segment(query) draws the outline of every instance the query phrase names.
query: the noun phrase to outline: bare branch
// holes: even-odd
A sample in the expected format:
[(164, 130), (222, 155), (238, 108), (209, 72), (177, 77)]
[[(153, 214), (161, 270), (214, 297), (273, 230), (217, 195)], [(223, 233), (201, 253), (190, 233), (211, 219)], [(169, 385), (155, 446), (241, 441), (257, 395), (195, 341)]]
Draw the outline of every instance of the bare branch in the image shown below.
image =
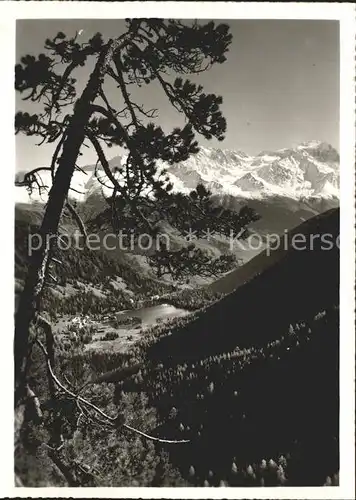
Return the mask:
[[(54, 346), (55, 342), (53, 334), (52, 327), (49, 321), (42, 316), (37, 313), (36, 318), (37, 325), (42, 328), (45, 333), (46, 339), (46, 343), (49, 361), (52, 367), (54, 365), (55, 357), (54, 350)], [(50, 372), (47, 370), (49, 390), (53, 399), (56, 395), (56, 392)]]
[(51, 260), (57, 264), (62, 265), (63, 265), (62, 261), (59, 260), (53, 257), (51, 257)]
[(88, 175), (88, 174), (85, 170), (80, 167), (81, 166), (76, 165), (75, 168), (77, 170), (86, 175)]
[(157, 108), (153, 108), (149, 110), (146, 110), (141, 106), (135, 103), (132, 103), (132, 106), (136, 108), (139, 112), (148, 118), (152, 119), (158, 117), (158, 110)]
[(41, 196), (42, 190), (48, 190), (48, 186), (45, 185), (40, 175), (40, 171), (51, 171), (51, 167), (39, 167), (27, 172), (26, 172), (22, 181), (15, 180), (15, 187), (26, 187), (31, 195), (34, 189), (35, 189), (34, 185), (36, 186)]
[(81, 191), (80, 191), (72, 187), (69, 187), (69, 190), (76, 192), (78, 194), (84, 195), (86, 193)]
[(38, 398), (34, 392), (29, 386), (27, 383), (26, 388), (26, 396), (28, 400), (28, 403), (32, 408), (36, 416), (39, 420), (41, 420), (43, 416), (40, 403)]
[(63, 449), (64, 445), (64, 442), (62, 442), (62, 444), (55, 448), (51, 446), (47, 443), (43, 443), (43, 447), (44, 446), (49, 449), (53, 451), (58, 452), (62, 449)]
[[(54, 373), (49, 360), (48, 354), (45, 348), (40, 340), (36, 339), (37, 344), (38, 344), (45, 356), (47, 363), (48, 369), (54, 381), (59, 388), (65, 393), (80, 403), (81, 403), (92, 409), (101, 416), (105, 419), (110, 422), (116, 427), (116, 422), (121, 420), (121, 415), (120, 413), (114, 417), (108, 415), (95, 405), (81, 396), (73, 392), (68, 389), (62, 384)], [(148, 439), (159, 442), (174, 444), (188, 443), (191, 440), (169, 440), (162, 438), (155, 437), (138, 430), (133, 427), (125, 423), (121, 426), (131, 431), (143, 436)]]
[(143, 436), (148, 439), (151, 440), (163, 443), (174, 444), (188, 443), (191, 441), (189, 440), (172, 440), (155, 437), (147, 434), (132, 427), (127, 424), (123, 424), (123, 427), (138, 434)]
[[(104, 115), (113, 120), (118, 129), (121, 133), (124, 138), (131, 155), (134, 159), (136, 163), (140, 168), (140, 173), (141, 181), (137, 189), (135, 198), (137, 199), (140, 194), (144, 184), (144, 174), (143, 174), (145, 167), (144, 162), (141, 156), (137, 152), (134, 144), (126, 129), (120, 123), (115, 116), (113, 109), (107, 99), (102, 89), (101, 88), (100, 94), (108, 109), (104, 111)], [(137, 129), (140, 125), (133, 110), (132, 105), (126, 90), (125, 86), (123, 86), (122, 92), (127, 106), (130, 110), (133, 122)], [(127, 176), (127, 183), (129, 186), (128, 170), (127, 168), (126, 172)], [(146, 225), (148, 223), (148, 227), (152, 228), (151, 227), (147, 220), (145, 220)], [(121, 78), (123, 82), (121, 73), (120, 72)], [(141, 219), (143, 214), (140, 214)]]
[(87, 239), (87, 233), (84, 222), (83, 222), (81, 218), (73, 206), (67, 201), (66, 203), (66, 207), (69, 211), (77, 224), (85, 240)]
[(75, 386), (73, 385), (65, 374), (63, 374), (63, 377), (67, 384), (74, 390), (75, 390)]

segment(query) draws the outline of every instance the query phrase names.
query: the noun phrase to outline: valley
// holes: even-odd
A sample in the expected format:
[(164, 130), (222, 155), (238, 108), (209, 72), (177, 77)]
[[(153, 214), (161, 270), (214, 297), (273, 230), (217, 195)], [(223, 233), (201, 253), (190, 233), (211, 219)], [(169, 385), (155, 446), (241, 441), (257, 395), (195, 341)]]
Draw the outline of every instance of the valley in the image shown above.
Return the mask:
[(189, 311), (177, 308), (174, 306), (163, 302), (162, 304), (144, 307), (137, 309), (120, 311), (111, 315), (95, 316), (95, 319), (88, 315), (81, 316), (75, 315), (64, 315), (54, 322), (53, 331), (57, 338), (64, 341), (68, 340), (68, 345), (71, 345), (71, 340), (75, 341), (82, 337), (87, 333), (87, 338), (83, 349), (102, 351), (108, 350), (118, 353), (127, 353), (132, 345), (139, 340), (141, 336), (145, 335), (145, 331), (158, 325), (179, 317), (189, 314)]
[[(249, 235), (258, 235), (262, 244), (258, 249), (247, 245), (246, 240), (233, 247), (225, 236), (199, 237), (193, 243), (207, 255), (235, 255), (237, 266), (216, 276), (192, 275), (180, 282), (166, 276), (159, 278), (146, 253), (133, 250), (57, 249), (52, 270), (56, 280), (47, 283), (42, 302), (43, 314), (52, 322), (56, 345), (56, 371), (65, 382), (82, 388), (82, 395), (109, 414), (119, 412), (124, 423), (154, 437), (188, 442), (180, 445), (147, 442), (125, 431), (103, 430), (88, 423), (71, 433), (79, 413), (68, 416), (67, 442), (63, 456), (68, 458), (75, 450), (101, 485), (234, 486), (338, 485), (338, 362), (339, 325), (338, 312), (339, 255), (336, 241), (339, 231), (338, 197), (325, 192), (296, 199), (290, 192), (268, 194), (261, 187), (246, 202), (261, 217), (249, 225)], [(28, 234), (36, 232), (44, 208), (40, 202), (17, 204), (15, 232), (15, 297), (21, 293), (27, 268)], [(98, 231), (101, 242), (110, 229), (110, 223), (104, 216), (106, 208), (98, 193), (91, 189), (85, 201), (79, 201), (77, 207), (88, 226)], [(47, 484), (51, 469), (48, 463), (39, 471), (39, 457), (22, 453), (17, 466), (25, 468), (29, 484)], [(307, 240), (311, 234), (331, 234), (334, 243), (330, 251), (324, 251), (319, 240), (313, 249), (297, 250), (291, 245), (294, 235), (302, 234)], [(211, 194), (216, 206), (239, 212), (246, 201), (232, 191), (219, 189)], [(160, 227), (170, 234), (177, 249), (184, 248), (188, 243), (158, 210), (151, 217), (161, 217)], [(267, 248), (268, 237), (272, 234), (287, 237), (288, 247)], [(36, 361), (32, 369), (41, 393), (46, 393), (43, 369)], [(60, 228), (71, 236), (76, 226), (67, 215)], [(313, 153), (319, 162), (333, 151), (323, 147)], [(232, 161), (247, 161), (243, 154), (223, 154)], [(116, 461), (115, 456), (132, 458), (130, 465)], [(199, 156), (194, 168), (203, 169)], [(272, 155), (261, 155), (262, 163)], [(182, 172), (177, 166), (172, 176)], [(27, 438), (33, 447), (32, 435)], [(41, 354), (35, 350), (35, 360)]]

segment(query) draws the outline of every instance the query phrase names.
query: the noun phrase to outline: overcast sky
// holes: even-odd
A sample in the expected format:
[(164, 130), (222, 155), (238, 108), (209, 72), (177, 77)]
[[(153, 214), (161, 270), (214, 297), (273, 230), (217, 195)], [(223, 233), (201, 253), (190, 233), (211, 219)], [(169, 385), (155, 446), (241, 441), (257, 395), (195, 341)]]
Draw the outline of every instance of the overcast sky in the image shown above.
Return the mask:
[[(200, 75), (198, 80), (207, 91), (222, 95), (224, 100), (222, 108), (227, 121), (226, 139), (222, 142), (204, 140), (198, 136), (200, 145), (240, 150), (250, 154), (257, 154), (261, 151), (293, 146), (300, 142), (315, 139), (325, 141), (339, 149), (339, 25), (337, 21), (240, 20), (226, 21), (230, 26), (233, 40), (225, 62)], [(119, 36), (125, 23), (121, 20), (21, 20), (17, 22), (17, 59), (28, 53), (35, 55), (44, 51), (43, 44), (45, 39), (61, 31), (71, 36), (83, 28), (83, 42), (99, 30), (105, 38)], [(53, 145), (36, 147), (36, 139), (21, 135), (17, 135), (17, 170), (26, 170), (49, 163), (53, 152)], [(167, 101), (157, 85), (152, 83), (136, 94), (140, 104), (159, 108), (159, 123), (168, 130), (181, 123), (181, 118)], [(17, 110), (38, 112), (40, 107), (21, 101), (21, 95), (17, 92), (16, 103)], [(80, 88), (85, 85), (92, 65), (90, 64), (75, 75), (78, 79)], [(85, 150), (80, 164), (94, 163), (96, 159), (93, 151)], [(114, 105), (116, 89), (113, 85), (108, 93)], [(111, 150), (108, 157), (115, 156), (115, 150)]]

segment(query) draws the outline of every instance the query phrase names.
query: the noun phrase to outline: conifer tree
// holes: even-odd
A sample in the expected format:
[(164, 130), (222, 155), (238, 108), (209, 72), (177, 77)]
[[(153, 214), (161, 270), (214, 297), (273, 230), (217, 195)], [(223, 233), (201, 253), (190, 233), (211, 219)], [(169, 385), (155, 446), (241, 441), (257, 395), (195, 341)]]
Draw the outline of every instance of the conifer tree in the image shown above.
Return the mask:
[[(144, 189), (156, 193), (172, 189), (163, 172), (157, 177), (156, 160), (163, 160), (169, 164), (185, 160), (189, 155), (198, 151), (195, 132), (208, 139), (215, 138), (222, 141), (227, 124), (220, 110), (222, 97), (205, 93), (202, 86), (194, 83), (187, 77), (207, 70), (214, 64), (224, 63), (231, 38), (228, 26), (211, 22), (201, 25), (196, 22), (186, 25), (178, 20), (142, 19), (126, 19), (126, 32), (117, 38), (105, 41), (99, 32), (87, 42), (80, 43), (77, 35), (71, 39), (60, 31), (54, 38), (45, 40), (46, 53), (24, 56), (16, 67), (15, 78), (16, 90), (22, 93), (25, 99), (42, 104), (42, 113), (17, 112), (15, 120), (16, 133), (39, 136), (43, 142), (56, 144), (52, 162), (46, 169), (51, 171), (53, 181), (40, 231), (43, 244), (32, 256), (16, 319), (15, 338), (15, 364), (17, 400), (22, 397), (30, 347), (30, 326), (36, 317), (53, 247), (58, 235), (58, 225), (64, 209), (75, 210), (68, 201), (71, 180), (83, 147), (90, 144), (95, 150), (100, 164), (113, 191), (113, 200), (119, 197), (128, 203), (138, 219), (150, 227), (150, 223), (136, 203)], [(166, 133), (155, 121), (158, 111), (146, 109), (131, 98), (130, 85), (142, 87), (154, 81), (161, 86), (162, 92), (174, 108), (185, 116), (185, 125)], [(123, 147), (127, 153), (125, 165), (114, 175), (110, 168), (102, 145)], [(78, 67), (86, 65), (92, 57), (95, 61), (94, 68), (81, 95), (77, 95), (76, 82), (73, 74)], [(31, 190), (35, 186), (41, 189), (41, 169), (36, 169), (26, 174), (24, 182)], [(108, 80), (113, 80), (118, 88), (116, 102), (110, 102), (105, 85)], [(172, 78), (172, 73), (180, 76)]]

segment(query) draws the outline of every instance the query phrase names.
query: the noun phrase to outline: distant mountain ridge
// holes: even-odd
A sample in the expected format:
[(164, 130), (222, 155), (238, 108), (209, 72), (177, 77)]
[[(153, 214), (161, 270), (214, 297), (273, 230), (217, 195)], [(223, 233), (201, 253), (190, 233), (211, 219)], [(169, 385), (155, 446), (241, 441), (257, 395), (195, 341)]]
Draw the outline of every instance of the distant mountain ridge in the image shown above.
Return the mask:
[[(335, 148), (326, 143), (318, 141), (309, 141), (292, 148), (286, 148), (275, 151), (264, 151), (256, 156), (250, 156), (243, 152), (201, 147), (199, 152), (184, 162), (169, 166), (158, 161), (158, 168), (166, 168), (176, 191), (188, 192), (201, 182), (215, 194), (226, 194), (241, 198), (262, 200), (271, 197), (281, 196), (296, 200), (304, 198), (339, 199), (339, 155)], [(77, 171), (73, 175), (71, 197), (84, 202), (91, 194), (100, 192), (102, 187), (94, 175), (95, 165), (88, 165), (83, 168), (87, 175)], [(16, 202), (29, 202), (41, 199), (35, 192), (30, 198), (25, 188), (16, 188)], [(116, 156), (109, 161), (110, 169), (120, 166), (125, 159), (121, 156)], [(44, 172), (42, 176), (45, 185), (51, 186), (51, 177), (49, 172)], [(105, 181), (105, 175), (99, 166), (100, 175)], [(16, 177), (21, 180), (23, 173), (19, 172)], [(45, 195), (41, 200), (45, 201)]]
[(201, 148), (198, 154), (189, 158), (186, 162), (167, 168), (172, 177), (175, 185), (182, 189), (190, 187), (191, 181), (199, 180), (214, 192), (221, 192), (249, 199), (262, 199), (273, 196), (282, 196), (297, 199), (304, 197), (338, 198), (339, 186), (339, 154), (331, 145), (316, 141), (312, 141), (293, 148), (280, 149), (274, 152), (263, 152), (254, 157), (239, 151), (224, 150)]

